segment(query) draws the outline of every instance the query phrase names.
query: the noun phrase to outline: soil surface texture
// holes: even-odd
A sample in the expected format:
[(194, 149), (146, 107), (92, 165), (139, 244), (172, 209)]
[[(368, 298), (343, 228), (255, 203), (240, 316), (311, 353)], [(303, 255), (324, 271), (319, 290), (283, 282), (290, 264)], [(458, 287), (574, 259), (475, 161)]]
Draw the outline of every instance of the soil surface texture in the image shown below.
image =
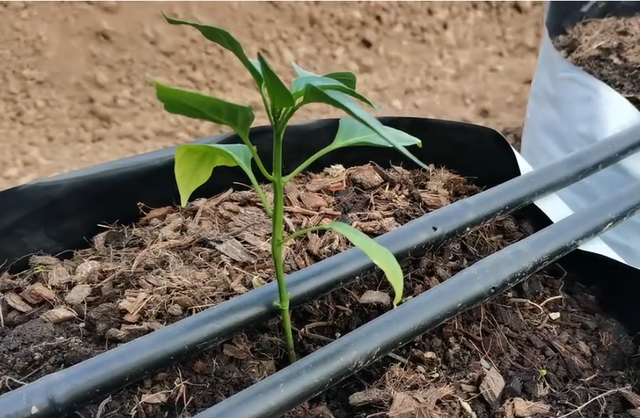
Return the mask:
[[(619, 325), (602, 315), (593, 295), (574, 281), (556, 264), (486, 304), (454, 318), (286, 415), (290, 418), (343, 418), (566, 417), (617, 417), (639, 412), (632, 342)], [(198, 200), (183, 209), (172, 207), (148, 209), (137, 226), (113, 226), (94, 238), (91, 248), (77, 251), (72, 259), (63, 261), (47, 256), (33, 256), (30, 271), (0, 278), (2, 323), (0, 329), (0, 394), (83, 360), (262, 285), (273, 276), (268, 242), (270, 223), (253, 191), (229, 191), (213, 198)], [(287, 186), (286, 233), (341, 218), (374, 238), (424, 214), (481, 191), (461, 177), (442, 169), (409, 172), (400, 167), (387, 168), (369, 165), (345, 169), (334, 165), (321, 173), (301, 176)], [(271, 320), (193, 358), (80, 410), (78, 416), (98, 418), (151, 417), (191, 417), (287, 365), (279, 319)], [(383, 276), (376, 273), (293, 311), (296, 345), (300, 355), (307, 355), (388, 311), (394, 294)], [(495, 220), (418, 257), (402, 262), (406, 276), (405, 297), (417, 296), (492, 253), (533, 233), (531, 226), (510, 216)], [(285, 263), (289, 273), (351, 247), (348, 242), (331, 231), (300, 238), (287, 247)]]
[[(0, 145), (0, 190), (59, 173), (162, 148), (213, 135), (225, 128), (165, 113), (156, 98), (151, 80), (155, 79), (188, 89), (197, 89), (237, 103), (253, 105), (257, 115), (256, 124), (267, 124), (260, 97), (246, 71), (231, 54), (205, 40), (195, 29), (168, 25), (160, 13), (223, 26), (237, 37), (253, 58), (260, 49), (272, 66), (285, 78), (293, 76), (290, 60), (314, 72), (351, 70), (359, 77), (359, 91), (384, 108), (376, 114), (432, 117), (475, 122), (499, 129), (521, 126), (536, 62), (542, 28), (543, 2), (114, 2), (110, 1), (48, 2), (1, 1), (0, 6)], [(300, 113), (298, 120), (332, 117), (342, 115), (326, 106), (310, 106)]]
[(640, 15), (626, 18), (609, 17), (611, 18), (584, 21), (575, 26), (566, 34), (560, 36), (554, 40), (555, 47), (573, 63), (611, 87), (630, 101), (636, 108), (640, 109)]

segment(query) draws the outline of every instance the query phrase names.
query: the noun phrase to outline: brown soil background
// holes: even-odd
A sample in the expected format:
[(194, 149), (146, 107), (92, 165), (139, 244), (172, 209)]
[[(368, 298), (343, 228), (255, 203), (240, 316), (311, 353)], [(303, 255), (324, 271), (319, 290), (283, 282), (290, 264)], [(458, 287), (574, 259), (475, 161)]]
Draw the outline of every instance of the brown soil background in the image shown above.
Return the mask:
[[(173, 16), (224, 26), (243, 43), (248, 53), (255, 56), (259, 47), (280, 74), (292, 77), (293, 73), (288, 64), (292, 60), (313, 71), (353, 70), (358, 74), (361, 92), (383, 107), (379, 114), (445, 118), (485, 124), (498, 129), (521, 127), (531, 80), (534, 73), (542, 25), (543, 2), (279, 2), (212, 2), (208, 3), (136, 2), (0, 2), (0, 145), (0, 190), (36, 179), (216, 134), (222, 129), (214, 125), (166, 114), (156, 100), (150, 80), (157, 79), (186, 88), (194, 88), (235, 101), (254, 105), (260, 111), (259, 98), (247, 73), (232, 56), (211, 44), (193, 29), (168, 25), (160, 15), (161, 10)], [(308, 108), (299, 115), (301, 119), (339, 116), (325, 106)], [(263, 113), (259, 111), (256, 123), (267, 123)]]

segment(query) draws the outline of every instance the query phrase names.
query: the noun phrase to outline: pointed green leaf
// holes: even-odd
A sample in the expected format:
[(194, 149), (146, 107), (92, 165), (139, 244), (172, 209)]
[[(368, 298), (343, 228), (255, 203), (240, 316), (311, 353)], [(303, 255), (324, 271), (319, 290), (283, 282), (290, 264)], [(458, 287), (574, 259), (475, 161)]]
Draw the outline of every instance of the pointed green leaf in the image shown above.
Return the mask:
[[(392, 147), (392, 145), (368, 126), (350, 117), (344, 117), (340, 119), (338, 131), (334, 140), (330, 147), (335, 149), (352, 146), (358, 146), (367, 145), (383, 147)], [(421, 141), (417, 138), (410, 135), (402, 131), (383, 125), (383, 129), (388, 136), (392, 138), (397, 145), (405, 147), (408, 146), (421, 145)]]
[(173, 25), (187, 25), (199, 30), (204, 37), (230, 51), (238, 58), (251, 74), (259, 88), (262, 85), (263, 79), (260, 73), (250, 61), (240, 43), (228, 32), (220, 28), (168, 17), (163, 12), (163, 15), (167, 21), (169, 23)]
[(291, 91), (296, 99), (297, 99), (303, 96), (307, 85), (312, 85), (324, 90), (340, 91), (342, 93), (353, 97), (361, 101), (374, 108), (378, 108), (365, 97), (358, 93), (354, 90), (346, 86), (336, 79), (319, 76), (304, 76), (296, 78), (293, 82)]
[[(355, 90), (356, 88), (356, 77), (354, 73), (350, 72), (334, 72), (323, 75), (323, 77), (331, 78), (340, 82), (349, 88)], [(298, 76), (299, 77), (314, 76), (319, 77), (319, 75), (304, 69), (299, 66), (294, 62), (291, 63)]]
[(365, 253), (373, 262), (377, 266), (385, 273), (387, 279), (393, 287), (395, 295), (393, 303), (395, 307), (402, 300), (404, 284), (404, 276), (400, 265), (393, 254), (387, 249), (357, 229), (345, 223), (337, 222), (333, 222), (322, 227), (322, 229), (332, 229), (339, 233), (349, 240), (353, 245)]
[(351, 72), (334, 72), (323, 75), (325, 77), (335, 79), (351, 89), (356, 90), (357, 80), (355, 74)]
[(298, 76), (299, 77), (314, 76), (318, 76), (318, 75), (304, 69), (299, 66), (294, 62), (292, 62), (292, 65), (295, 71)]
[(259, 60), (255, 59), (250, 59), (249, 61), (260, 74), (262, 75), (262, 68), (260, 63)]
[[(299, 77), (293, 81), (291, 91), (296, 100), (303, 96), (306, 85), (313, 85), (325, 90), (336, 90), (353, 97), (365, 103), (375, 109), (380, 107), (375, 105), (362, 95), (355, 91), (356, 76), (351, 73), (347, 72), (331, 73), (326, 76), (320, 76), (304, 69), (300, 67), (295, 63), (291, 63)], [(344, 79), (348, 84), (343, 83)]]
[(251, 166), (252, 155), (249, 147), (243, 144), (187, 144), (178, 147), (175, 154), (175, 162), (174, 171), (182, 206), (186, 206), (190, 197), (196, 189), (208, 181), (216, 167), (223, 166), (233, 167), (240, 166), (251, 179), (255, 181)]
[(397, 143), (395, 138), (385, 130), (385, 126), (381, 122), (358, 106), (350, 97), (339, 91), (329, 91), (323, 90), (313, 85), (307, 85), (304, 94), (304, 103), (325, 103), (342, 110), (355, 119), (367, 126), (404, 155), (419, 166), (425, 169), (429, 167), (413, 155), (403, 146)]
[(165, 110), (171, 113), (185, 116), (196, 119), (201, 119), (228, 126), (235, 130), (242, 138), (248, 138), (248, 134), (255, 117), (251, 108), (252, 107), (239, 105), (216, 98), (192, 91), (180, 89), (164, 85), (158, 82), (155, 82), (157, 97), (164, 105)]
[(295, 106), (294, 98), (289, 90), (273, 70), (262, 56), (261, 54), (258, 54), (258, 59), (266, 88), (272, 105), (276, 109), (283, 109)]

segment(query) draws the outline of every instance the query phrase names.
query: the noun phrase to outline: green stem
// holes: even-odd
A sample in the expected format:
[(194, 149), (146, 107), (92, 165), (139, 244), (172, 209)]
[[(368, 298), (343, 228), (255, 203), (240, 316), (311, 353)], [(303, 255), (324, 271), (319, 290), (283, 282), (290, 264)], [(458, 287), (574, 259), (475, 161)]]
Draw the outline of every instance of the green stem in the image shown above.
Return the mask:
[(266, 212), (271, 219), (273, 216), (273, 210), (266, 196), (262, 187), (258, 184), (256, 179), (254, 178), (250, 178), (251, 182), (259, 197), (263, 205)]
[(290, 240), (295, 239), (308, 233), (316, 231), (328, 229), (325, 225), (320, 225), (318, 226), (310, 227), (300, 230), (297, 231), (291, 234), (283, 239), (283, 243), (285, 243)]
[(278, 287), (279, 293), (279, 303), (276, 303), (280, 308), (290, 363), (296, 362), (297, 358), (295, 350), (290, 313), (289, 296), (286, 287), (283, 258), (283, 246), (284, 242), (283, 237), (284, 201), (284, 184), (282, 176), (282, 154), (284, 131), (285, 124), (278, 126), (274, 126), (273, 172), (273, 185), (274, 201), (272, 221), (272, 254)]
[(288, 183), (291, 179), (300, 173), (304, 170), (315, 161), (333, 150), (333, 147), (329, 146), (323, 149), (322, 149), (314, 154), (298, 167), (291, 173), (284, 177), (284, 184)]

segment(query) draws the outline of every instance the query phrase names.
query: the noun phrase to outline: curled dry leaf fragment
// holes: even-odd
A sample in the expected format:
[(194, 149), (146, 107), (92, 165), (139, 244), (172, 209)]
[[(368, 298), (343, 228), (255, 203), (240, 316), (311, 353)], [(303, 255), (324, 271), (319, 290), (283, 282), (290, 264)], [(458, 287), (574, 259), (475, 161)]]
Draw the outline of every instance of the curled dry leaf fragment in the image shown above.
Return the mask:
[(62, 323), (75, 318), (76, 316), (74, 312), (68, 308), (64, 307), (60, 307), (48, 311), (42, 314), (41, 317), (44, 320), (53, 324)]

